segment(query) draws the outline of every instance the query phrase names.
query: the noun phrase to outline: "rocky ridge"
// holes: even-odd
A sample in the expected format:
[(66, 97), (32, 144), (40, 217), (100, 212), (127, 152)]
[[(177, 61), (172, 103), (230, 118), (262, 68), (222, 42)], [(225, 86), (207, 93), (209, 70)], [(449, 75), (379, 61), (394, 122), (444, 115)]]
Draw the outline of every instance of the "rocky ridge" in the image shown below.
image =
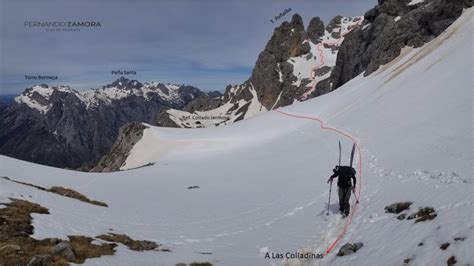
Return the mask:
[[(311, 19), (307, 29), (304, 28), (302, 18), (295, 13), (290, 22), (284, 22), (275, 29), (272, 37), (258, 57), (250, 78), (242, 84), (227, 87), (223, 96), (211, 103), (202, 100), (185, 112), (179, 112), (171, 108), (162, 112), (160, 117), (164, 122), (159, 125), (171, 127), (202, 127), (217, 126), (232, 123), (259, 113), (322, 95), (336, 89), (359, 74), (370, 75), (382, 65), (389, 63), (399, 55), (403, 47), (419, 47), (433, 39), (456, 20), (465, 8), (472, 7), (472, 0), (457, 0), (453, 1), (441, 0), (428, 1), (394, 0), (379, 0), (377, 5), (365, 13), (363, 17), (348, 18), (340, 16), (334, 17), (326, 27), (319, 17)], [(182, 119), (194, 115), (205, 116), (227, 116), (227, 118), (208, 121), (201, 119)], [(321, 62), (321, 54), (324, 58), (324, 66)]]
[(120, 128), (119, 133), (117, 139), (111, 149), (110, 152), (103, 156), (99, 162), (95, 167), (90, 170), (93, 172), (107, 172), (118, 171), (124, 163), (134, 145), (142, 138), (143, 134), (143, 130), (148, 127), (141, 123), (135, 122), (130, 122)]
[(336, 88), (363, 72), (366, 77), (377, 70), (380, 66), (388, 63), (397, 57), (400, 53), (402, 48), (407, 46), (417, 48), (430, 41), (440, 34), (460, 16), (464, 8), (472, 7), (472, 0), (443, 0), (421, 1), (399, 0), (378, 0), (378, 5), (365, 13), (364, 26), (346, 37), (339, 50), (335, 67), (331, 74), (330, 80)]
[[(317, 84), (328, 78), (333, 67), (339, 46), (344, 38), (344, 34), (356, 28), (362, 21), (362, 17), (351, 18), (338, 16), (332, 19), (326, 27), (319, 17), (313, 18), (305, 30), (302, 17), (295, 13), (290, 22), (286, 21), (276, 28), (271, 38), (263, 50), (259, 55), (249, 79), (240, 85), (230, 85), (226, 87), (224, 95), (211, 101), (202, 98), (194, 101), (186, 108), (179, 110), (170, 109), (161, 111), (159, 124), (162, 126), (187, 128), (219, 126), (235, 122), (255, 115), (262, 112), (289, 105), (299, 100), (305, 100), (325, 93), (329, 90), (319, 93), (313, 93)], [(324, 60), (326, 65), (320, 69), (315, 68)], [(188, 119), (194, 116), (201, 116), (207, 119)], [(208, 117), (217, 117), (217, 119), (208, 119)], [(329, 46), (325, 43), (334, 43)], [(324, 59), (320, 58), (322, 53)]]
[(56, 167), (87, 170), (96, 165), (100, 158), (109, 151), (117, 137), (119, 128), (126, 123), (134, 121), (155, 124), (156, 118), (162, 108), (172, 108), (181, 109), (195, 99), (202, 97), (211, 98), (211, 93), (205, 93), (192, 86), (156, 83), (142, 83), (136, 80), (131, 80), (121, 77), (112, 83), (101, 87), (95, 90), (77, 91), (67, 86), (52, 87), (44, 84), (26, 89), (23, 93), (15, 98), (15, 102), (0, 111), (0, 154), (24, 160)]

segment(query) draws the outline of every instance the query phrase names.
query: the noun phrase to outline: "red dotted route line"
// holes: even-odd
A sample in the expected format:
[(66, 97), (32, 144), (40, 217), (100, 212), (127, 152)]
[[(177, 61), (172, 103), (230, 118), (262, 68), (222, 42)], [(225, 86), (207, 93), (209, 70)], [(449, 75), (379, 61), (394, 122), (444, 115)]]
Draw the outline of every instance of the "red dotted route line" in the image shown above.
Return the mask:
[(302, 95), (304, 96), (309, 92), (314, 90), (318, 82), (316, 82), (316, 70), (317, 70), (325, 65), (324, 57), (322, 48), (320, 47), (323, 45), (335, 45), (342, 41), (345, 36), (349, 33), (353, 31), (356, 25), (360, 25), (363, 21), (362, 17), (359, 21), (348, 26), (348, 30), (345, 32), (341, 34), (341, 36), (337, 39), (331, 42), (325, 42), (323, 41), (319, 43), (318, 42), (317, 49), (319, 51), (320, 61), (319, 65), (315, 66), (312, 70), (311, 76), (312, 76), (313, 81), (313, 85), (312, 85), (310, 90), (304, 94)]
[[(320, 128), (323, 130), (329, 130), (337, 133), (345, 137), (350, 139), (356, 146), (358, 153), (359, 160), (358, 163), (358, 174), (359, 172), (358, 189), (354, 195), (356, 199), (356, 204), (354, 204), (351, 212), (347, 219), (342, 231), (339, 234), (333, 243), (328, 246), (325, 251), (324, 256), (328, 255), (339, 243), (343, 238), (352, 222), (354, 214), (356, 212), (361, 194), (362, 182), (362, 153), (358, 143), (354, 137), (348, 133), (347, 133), (342, 130), (333, 127), (325, 126), (324, 121), (317, 117), (298, 115), (293, 114), (289, 113), (276, 109), (274, 111), (286, 116), (299, 119), (303, 119), (315, 121), (320, 123)], [(341, 41), (345, 36), (353, 30), (355, 25), (360, 25), (364, 19), (359, 19), (361, 20), (348, 26), (349, 30), (341, 34), (340, 38), (332, 42), (320, 42), (317, 46), (320, 56), (320, 64), (312, 69), (313, 74), (318, 69), (325, 65), (323, 51), (320, 46), (325, 44), (330, 45), (335, 45)], [(314, 83), (310, 90), (314, 89), (317, 83), (314, 76)]]
[(325, 251), (324, 256), (328, 255), (339, 243), (343, 238), (353, 220), (353, 217), (357, 209), (361, 193), (362, 183), (362, 153), (358, 143), (354, 137), (348, 133), (339, 129), (325, 125), (323, 121), (319, 118), (310, 116), (296, 115), (292, 114), (276, 109), (274, 111), (286, 116), (294, 118), (310, 120), (314, 121), (319, 122), (321, 130), (329, 130), (337, 133), (345, 137), (350, 139), (351, 141), (355, 143), (358, 153), (358, 159), (359, 157), (358, 166), (358, 170), (359, 176), (357, 184), (358, 184), (358, 189), (354, 195), (356, 199), (356, 204), (354, 204), (352, 210), (347, 218), (346, 222), (343, 229), (340, 233), (336, 239)]

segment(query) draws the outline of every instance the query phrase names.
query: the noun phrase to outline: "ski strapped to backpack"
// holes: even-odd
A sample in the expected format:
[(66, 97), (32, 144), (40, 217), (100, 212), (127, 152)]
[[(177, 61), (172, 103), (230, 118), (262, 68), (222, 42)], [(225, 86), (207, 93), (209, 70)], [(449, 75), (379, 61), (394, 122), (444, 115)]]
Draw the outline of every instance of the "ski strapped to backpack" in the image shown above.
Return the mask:
[(341, 143), (339, 140), (339, 168), (341, 165)]
[(352, 169), (354, 156), (355, 150), (355, 145), (356, 147), (355, 142), (352, 147), (350, 158), (350, 166)]
[[(354, 156), (356, 144), (354, 143), (352, 147), (352, 149), (350, 159), (350, 166), (352, 169)], [(354, 196), (356, 200), (356, 204), (360, 203), (359, 202), (359, 198), (358, 200), (356, 193), (354, 193)]]

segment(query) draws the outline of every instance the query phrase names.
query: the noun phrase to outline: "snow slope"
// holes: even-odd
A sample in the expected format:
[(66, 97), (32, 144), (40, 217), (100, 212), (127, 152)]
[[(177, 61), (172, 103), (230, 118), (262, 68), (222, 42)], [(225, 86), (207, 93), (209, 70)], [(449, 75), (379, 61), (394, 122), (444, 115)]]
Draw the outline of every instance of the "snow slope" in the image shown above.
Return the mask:
[[(65, 237), (69, 234), (97, 235), (111, 228), (116, 232), (125, 233), (133, 238), (155, 240), (168, 246), (173, 252), (134, 252), (121, 247), (116, 255), (87, 260), (87, 265), (173, 265), (178, 262), (209, 261), (217, 265), (280, 265), (284, 261), (264, 259), (264, 252), (282, 253), (308, 250), (321, 254), (335, 240), (344, 224), (337, 212), (334, 189), (330, 216), (325, 215), (328, 192), (327, 178), (337, 161), (337, 140), (343, 142), (343, 163), (348, 163), (350, 141), (339, 134), (321, 128), (318, 122), (286, 116), (276, 112), (268, 112), (241, 122), (222, 127), (198, 129), (151, 128), (146, 130), (142, 139), (132, 150), (126, 168), (157, 162), (154, 166), (106, 174), (76, 172), (42, 166), (0, 156), (0, 175), (46, 187), (60, 185), (75, 189), (91, 198), (106, 202), (110, 208), (101, 208), (0, 179), (0, 201), (4, 202), (9, 197), (25, 197), (50, 209), (51, 215), (34, 215), (35, 237)], [(321, 118), (329, 126), (344, 130), (357, 138), (361, 150), (362, 178), (359, 174), (360, 203), (342, 243), (362, 241), (365, 246), (356, 253), (345, 257), (334, 256), (341, 244), (322, 260), (309, 261), (308, 265), (402, 265), (404, 259), (411, 258), (410, 265), (445, 265), (448, 258), (455, 255), (459, 265), (474, 264), (474, 255), (470, 251), (474, 245), (473, 204), (473, 151), (472, 126), (473, 84), (472, 35), (473, 11), (469, 8), (445, 33), (419, 49), (405, 48), (399, 58), (367, 77), (358, 76), (334, 92), (281, 109), (287, 113)], [(395, 215), (384, 213), (384, 206), (401, 201), (413, 201), (412, 212), (423, 206), (433, 206), (439, 215), (432, 221), (414, 224), (412, 220), (397, 221)], [(445, 242), (452, 243), (446, 251), (438, 247)], [(453, 237), (465, 237), (465, 241), (454, 241)], [(199, 189), (187, 190), (195, 184)], [(207, 255), (198, 252), (212, 252)]]

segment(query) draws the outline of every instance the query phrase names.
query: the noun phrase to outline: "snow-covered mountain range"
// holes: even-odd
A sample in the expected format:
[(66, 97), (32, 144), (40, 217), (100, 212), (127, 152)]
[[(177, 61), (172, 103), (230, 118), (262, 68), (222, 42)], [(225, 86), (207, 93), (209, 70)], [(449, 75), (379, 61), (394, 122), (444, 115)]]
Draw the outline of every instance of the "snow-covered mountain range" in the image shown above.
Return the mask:
[(15, 103), (1, 109), (0, 114), (0, 150), (2, 154), (25, 160), (58, 167), (89, 170), (110, 149), (117, 136), (119, 128), (128, 122), (136, 121), (154, 124), (162, 108), (173, 108), (180, 109), (198, 98), (208, 98), (219, 97), (221, 93), (215, 92), (205, 93), (196, 88), (191, 86), (171, 84), (164, 84), (153, 82), (143, 84), (135, 80), (131, 80), (121, 77), (112, 83), (93, 90), (78, 91), (66, 86), (49, 86), (44, 84), (29, 88), (15, 98)]
[(169, 103), (169, 105), (182, 106), (194, 99), (197, 95), (198, 90), (194, 88), (183, 89), (186, 85), (172, 84), (165, 84), (154, 82), (142, 84), (136, 80), (131, 80), (121, 77), (113, 83), (96, 89), (82, 90), (81, 91), (75, 90), (68, 86), (51, 87), (45, 84), (31, 87), (15, 98), (15, 102), (26, 105), (31, 108), (39, 111), (40, 113), (45, 114), (50, 110), (54, 103), (51, 98), (52, 93), (59, 92), (77, 97), (80, 103), (84, 105), (86, 109), (93, 109), (103, 104), (110, 105), (115, 101), (121, 100), (125, 98), (134, 97), (142, 98), (147, 101), (155, 99)]
[(229, 85), (223, 94), (216, 92), (205, 93), (191, 86), (141, 82), (122, 78), (110, 84), (94, 90), (77, 91), (66, 86), (54, 87), (39, 85), (28, 89), (15, 99), (15, 103), (8, 106), (0, 105), (0, 154), (53, 166), (86, 170), (93, 168), (105, 154), (110, 153), (114, 143), (118, 139), (119, 127), (135, 121), (165, 127), (183, 127), (188, 128), (211, 127), (233, 123), (264, 112), (322, 95), (334, 90), (360, 74), (369, 75), (381, 66), (394, 60), (405, 46), (420, 47), (437, 36), (457, 18), (465, 6), (473, 5), (468, 2), (439, 0), (427, 1), (391, 1), (380, 1), (378, 5), (361, 16), (352, 18), (337, 16), (326, 25), (317, 17), (313, 18), (305, 29), (301, 16), (295, 14), (289, 22), (284, 22), (274, 30), (273, 35), (257, 59), (251, 75), (248, 80), (239, 85)]
[[(7, 176), (10, 180), (0, 178), (0, 203), (10, 203), (16, 198), (36, 203), (48, 209), (49, 213), (33, 213), (31, 237), (48, 244), (51, 238), (67, 239), (69, 235), (91, 236), (97, 245), (111, 242), (98, 239), (98, 235), (110, 232), (129, 235), (132, 239), (147, 239), (164, 245), (168, 250), (136, 252), (119, 243), (114, 255), (87, 259), (87, 265), (174, 265), (178, 263), (209, 262), (215, 265), (451, 265), (474, 265), (473, 182), (473, 166), (474, 162), (472, 129), (473, 111), (472, 8), (466, 8), (454, 23), (431, 40), (417, 48), (406, 45), (394, 59), (365, 76), (361, 73), (330, 93), (222, 127), (191, 129), (155, 127), (146, 123), (141, 129), (142, 135), (127, 155), (121, 171), (110, 173), (85, 173), (49, 167), (0, 156), (0, 176)], [(358, 149), (356, 155), (358, 204), (351, 198), (352, 216), (342, 220), (337, 211), (337, 200), (331, 200), (330, 215), (326, 215), (329, 186), (326, 181), (338, 159), (337, 143), (342, 140), (343, 164), (347, 164), (352, 141), (348, 136), (355, 138)], [(66, 187), (106, 203), (108, 207), (96, 206), (40, 189), (54, 186)], [(364, 245), (355, 253), (341, 257), (335, 255), (342, 244), (360, 242)], [(410, 207), (396, 214), (386, 212), (385, 207), (396, 202), (411, 202)], [(287, 253), (322, 254), (322, 259), (285, 259)], [(420, 210), (432, 209), (428, 220), (419, 221)], [(264, 258), (268, 254), (284, 254), (282, 258)], [(334, 242), (335, 248), (327, 252)]]

